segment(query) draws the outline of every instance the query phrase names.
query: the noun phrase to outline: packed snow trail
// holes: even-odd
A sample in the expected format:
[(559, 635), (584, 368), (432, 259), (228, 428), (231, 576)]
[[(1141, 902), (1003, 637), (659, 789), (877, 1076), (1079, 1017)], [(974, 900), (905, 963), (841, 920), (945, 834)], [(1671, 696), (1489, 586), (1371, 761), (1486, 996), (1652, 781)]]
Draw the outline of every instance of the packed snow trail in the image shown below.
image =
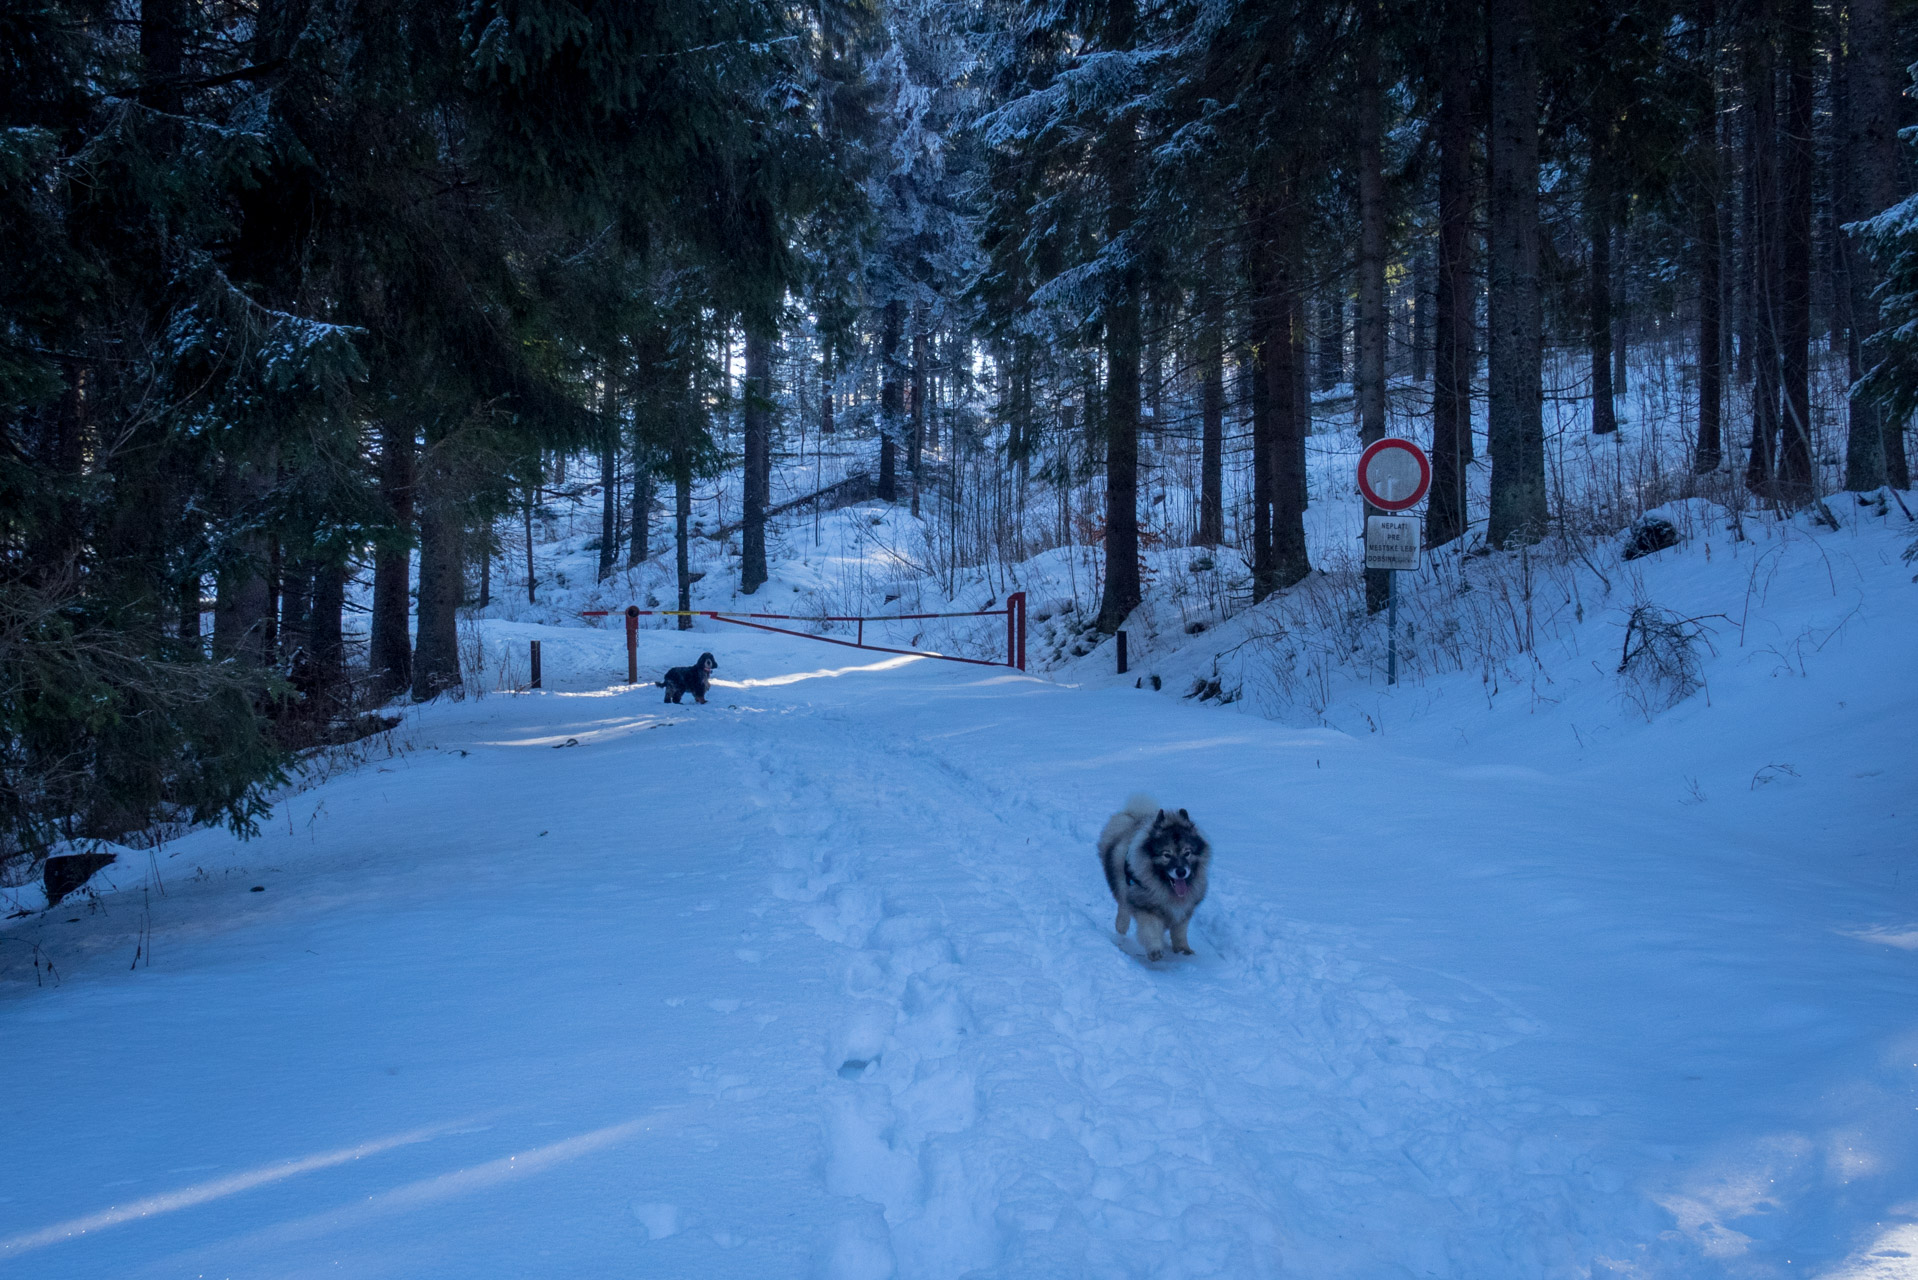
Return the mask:
[[(1875, 939), (1884, 901), (1828, 868), (1847, 840), (1810, 817), (1763, 840), (1745, 824), (1604, 786), (1600, 774), (1406, 756), (1329, 731), (1298, 731), (1127, 690), (1088, 693), (1028, 678), (724, 633), (700, 638), (732, 681), (707, 706), (661, 707), (656, 690), (602, 685), (622, 663), (616, 635), (575, 632), (547, 651), (552, 692), (429, 706), (404, 729), (414, 748), (289, 798), (258, 842), (199, 832), (146, 865), (116, 867), (123, 891), (9, 933), (57, 958), (62, 985), (40, 989), (10, 953), (3, 1019), (13, 1080), (4, 1121), (12, 1179), (0, 1189), (0, 1275), (1101, 1277), (1899, 1275), (1898, 1225), (1918, 1216), (1913, 952)], [(1192, 810), (1217, 847), (1212, 893), (1194, 921), (1195, 957), (1153, 965), (1117, 941), (1091, 842), (1107, 814), (1135, 789)], [(647, 667), (683, 660), (684, 641), (646, 632)]]

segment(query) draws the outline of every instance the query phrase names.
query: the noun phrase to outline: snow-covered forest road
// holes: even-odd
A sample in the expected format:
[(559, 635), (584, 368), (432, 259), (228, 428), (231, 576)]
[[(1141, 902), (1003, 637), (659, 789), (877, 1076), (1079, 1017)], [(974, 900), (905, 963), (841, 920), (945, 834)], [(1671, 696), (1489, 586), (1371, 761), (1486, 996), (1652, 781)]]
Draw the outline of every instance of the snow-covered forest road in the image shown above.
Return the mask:
[[(1918, 972), (1851, 857), (1860, 826), (1831, 822), (1810, 787), (1783, 807), (1763, 787), (1690, 807), (1618, 764), (1584, 770), (1280, 726), (1133, 690), (1082, 691), (1019, 675), (736, 634), (703, 635), (730, 681), (702, 708), (603, 681), (623, 663), (616, 634), (573, 631), (544, 693), (429, 705), (397, 731), (413, 748), (290, 797), (256, 842), (197, 832), (154, 859), (166, 895), (136, 887), (149, 866), (115, 867), (123, 891), (13, 934), (57, 956), (62, 985), (40, 989), (6, 956), (9, 1180), (0, 1189), (0, 1276), (1504, 1276), (1893, 1275), (1914, 1244)], [(1212, 893), (1195, 920), (1196, 957), (1153, 965), (1115, 942), (1092, 837), (1131, 790), (1192, 810), (1217, 847)], [(643, 666), (694, 647), (648, 631)]]

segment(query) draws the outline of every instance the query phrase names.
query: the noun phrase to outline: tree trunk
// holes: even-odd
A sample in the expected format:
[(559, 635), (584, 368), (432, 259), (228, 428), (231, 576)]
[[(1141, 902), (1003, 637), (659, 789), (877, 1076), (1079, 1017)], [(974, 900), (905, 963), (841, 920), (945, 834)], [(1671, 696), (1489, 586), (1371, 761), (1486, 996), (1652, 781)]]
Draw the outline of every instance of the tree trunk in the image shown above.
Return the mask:
[(819, 429), (822, 436), (829, 436), (835, 433), (834, 351), (831, 336), (822, 334), (820, 340), (820, 362), (821, 408)]
[[(1038, 360), (1035, 341), (1026, 338), (1023, 342), (1020, 447), (1018, 462), (1018, 528), (1023, 531), (1026, 494), (1030, 480), (1031, 460), (1038, 447), (1041, 436), (1038, 424)], [(929, 414), (927, 425), (929, 446), (937, 415)], [(948, 358), (953, 353), (948, 347)]]
[[(969, 350), (962, 335), (950, 334), (947, 343), (946, 366), (953, 371), (947, 403), (963, 400), (965, 393), (965, 361), (969, 359)], [(936, 392), (929, 398), (927, 415), (922, 423), (923, 437), (920, 443), (921, 451), (937, 451), (940, 443), (939, 416), (932, 411), (936, 406), (938, 398)], [(1030, 377), (1030, 360), (1027, 371)]]
[(1379, 25), (1375, 2), (1366, 4), (1360, 37), (1355, 90), (1357, 95), (1358, 171), (1360, 230), (1357, 299), (1357, 389), (1361, 444), (1370, 444), (1383, 437), (1385, 431), (1386, 323), (1386, 211), (1382, 162), (1381, 111), (1378, 60)]
[(1903, 423), (1887, 422), (1884, 434), (1887, 477), (1887, 484), (1901, 490), (1907, 490), (1912, 487), (1905, 441), (1906, 427)]
[(536, 603), (536, 578), (534, 548), (533, 516), (539, 492), (538, 474), (526, 488), (524, 505), (522, 509), (526, 591), (529, 605)]
[(1777, 157), (1774, 31), (1769, 3), (1756, 14), (1748, 35), (1748, 128), (1752, 141), (1752, 198), (1754, 231), (1752, 251), (1753, 421), (1744, 482), (1752, 492), (1770, 497), (1774, 493), (1776, 439), (1779, 423), (1782, 296), (1780, 289), (1780, 223), (1778, 201), (1779, 166)]
[(1434, 264), (1428, 253), (1420, 252), (1412, 260), (1413, 295), (1412, 356), (1412, 375), (1414, 382), (1424, 384), (1431, 376), (1435, 326), (1434, 312), (1435, 304)]
[(1758, 341), (1756, 285), (1758, 273), (1759, 210), (1758, 187), (1758, 152), (1756, 114), (1751, 99), (1752, 53), (1748, 33), (1744, 45), (1742, 73), (1745, 84), (1745, 100), (1739, 115), (1738, 144), (1739, 154), (1739, 229), (1735, 249), (1737, 260), (1732, 293), (1736, 339), (1735, 373), (1739, 381), (1749, 383), (1755, 378)]
[(617, 403), (613, 388), (613, 374), (610, 365), (602, 371), (606, 381), (604, 391), (604, 421), (601, 426), (600, 463), (602, 496), (601, 525), (601, 539), (597, 569), (597, 580), (603, 582), (611, 577), (618, 560), (618, 500), (617, 487), (618, 453)]
[(267, 606), (263, 622), (262, 651), (268, 663), (277, 665), (285, 652), (281, 643), (280, 618), (282, 587), (282, 548), (280, 540), (276, 535), (268, 535), (267, 540)]
[(1853, 152), (1850, 143), (1850, 63), (1848, 46), (1849, 6), (1841, 0), (1829, 5), (1822, 54), (1827, 60), (1824, 89), (1829, 155), (1820, 176), (1823, 187), (1816, 198), (1814, 235), (1819, 252), (1816, 306), (1823, 326), (1817, 331), (1831, 360), (1847, 359), (1850, 333), (1849, 273), (1846, 260), (1846, 235), (1841, 229), (1847, 211), (1856, 203), (1853, 193)]
[(437, 477), (419, 512), (420, 552), (416, 639), (414, 644), (412, 694), (414, 701), (427, 701), (461, 684), (458, 645), (457, 614), (463, 583), (460, 522), (449, 493), (439, 491), (450, 486), (444, 477)]
[(1547, 521), (1542, 418), (1540, 274), (1538, 204), (1539, 150), (1535, 15), (1532, 0), (1491, 0), (1487, 5), (1491, 99), (1488, 326), (1489, 330), (1488, 431), (1492, 466), (1488, 540), (1496, 548), (1527, 544), (1543, 536)]
[[(1142, 273), (1136, 253), (1108, 284), (1104, 345), (1107, 369), (1104, 422), (1106, 451), (1106, 513), (1104, 578), (1097, 628), (1106, 633), (1116, 632), (1142, 600), (1137, 519), (1137, 468), (1139, 431), (1141, 339), (1140, 304)], [(1129, 115), (1108, 126), (1099, 145), (1099, 162), (1107, 180), (1108, 200), (1105, 232), (1107, 244), (1125, 240), (1133, 230), (1137, 193), (1137, 142), (1134, 122)], [(1105, 34), (1111, 50), (1130, 50), (1135, 36), (1135, 0), (1111, 0)]]
[(267, 578), (254, 556), (259, 549), (257, 539), (246, 539), (237, 547), (238, 557), (224, 566), (216, 575), (216, 604), (214, 613), (213, 648), (216, 656), (257, 665), (265, 664), (266, 618), (270, 602)]
[(1462, 536), (1468, 527), (1468, 480), (1473, 448), (1471, 422), (1471, 387), (1476, 365), (1474, 322), (1476, 284), (1472, 264), (1472, 217), (1474, 197), (1472, 174), (1473, 114), (1472, 97), (1477, 58), (1475, 0), (1448, 0), (1442, 34), (1445, 48), (1437, 123), (1439, 154), (1439, 217), (1435, 303), (1436, 316), (1432, 483), (1426, 518), (1425, 540), (1435, 548)]
[(302, 559), (283, 562), (279, 577), (280, 586), (278, 608), (279, 622), (276, 634), (282, 663), (290, 669), (297, 669), (311, 663), (310, 638), (313, 580), (314, 573), (311, 564)]
[[(1072, 464), (1072, 450), (1076, 424), (1076, 407), (1069, 399), (1059, 405), (1059, 442), (1058, 475), (1060, 510), (1060, 541), (1071, 551), (1075, 538), (1071, 505), (1071, 494), (1075, 476), (1075, 469)], [(1069, 571), (1076, 574), (1076, 569), (1069, 568), (1073, 562), (1068, 554)], [(1073, 588), (1076, 601), (1076, 576)]]
[(1723, 198), (1723, 167), (1718, 105), (1718, 31), (1716, 0), (1701, 0), (1698, 9), (1700, 88), (1710, 125), (1698, 144), (1697, 193), (1699, 288), (1698, 368), (1700, 398), (1694, 472), (1701, 475), (1716, 471), (1723, 459), (1721, 415), (1723, 395), (1722, 274), (1723, 245), (1720, 234)]
[(1782, 501), (1795, 508), (1808, 504), (1814, 495), (1810, 385), (1812, 239), (1814, 67), (1817, 51), (1817, 16), (1812, 0), (1790, 0), (1782, 32), (1786, 56), (1787, 103), (1780, 157), (1780, 299), (1781, 447), (1778, 492)]
[(202, 602), (203, 580), (201, 575), (196, 572), (189, 574), (178, 586), (178, 635), (181, 640), (189, 642), (197, 649), (202, 636)]
[(1612, 389), (1614, 403), (1629, 394), (1629, 323), (1631, 316), (1629, 301), (1629, 238), (1621, 218), (1614, 216), (1613, 227), (1619, 234), (1612, 240), (1613, 282), (1608, 290), (1612, 322), (1611, 349), (1613, 358)]
[(259, 504), (269, 489), (270, 464), (239, 459), (230, 465), (223, 484), (228, 518), (251, 530), (235, 537), (216, 573), (216, 603), (213, 638), (215, 656), (262, 666), (273, 658), (268, 646), (273, 600), (267, 565), (271, 555), (268, 536), (258, 531)]
[[(1899, 199), (1899, 160), (1897, 135), (1900, 91), (1896, 47), (1888, 0), (1850, 0), (1847, 50), (1848, 102), (1846, 137), (1849, 206), (1841, 212), (1842, 221), (1859, 221), (1883, 211)], [(1886, 483), (1893, 470), (1891, 452), (1898, 452), (1896, 471), (1903, 477), (1902, 432), (1886, 430), (1886, 416), (1875, 400), (1854, 396), (1848, 402), (1849, 423), (1845, 488), (1854, 491), (1870, 491)], [(1846, 277), (1842, 300), (1849, 304), (1847, 354), (1849, 379), (1854, 383), (1865, 373), (1862, 340), (1877, 328), (1877, 304), (1870, 294), (1880, 281), (1869, 254), (1853, 237), (1842, 235), (1841, 260)]]
[(1248, 247), (1245, 257), (1251, 279), (1251, 405), (1252, 599), (1257, 604), (1277, 589), (1273, 555), (1274, 459), (1278, 430), (1273, 390), (1276, 379), (1271, 365), (1279, 360), (1280, 323), (1283, 304), (1277, 293), (1277, 273), (1270, 261), (1270, 215), (1262, 212), (1252, 220), (1254, 243)]
[(140, 0), (139, 52), (143, 65), (143, 84), (138, 96), (142, 105), (163, 113), (178, 114), (181, 106), (180, 78), (184, 68), (185, 0)]
[(1200, 354), (1202, 373), (1202, 430), (1201, 491), (1197, 543), (1213, 547), (1223, 541), (1223, 424), (1224, 390), (1223, 380), (1224, 302), (1220, 289), (1221, 268), (1217, 249), (1208, 250), (1203, 281), (1204, 295), (1199, 307), (1201, 317)]
[[(1164, 373), (1164, 341), (1167, 307), (1163, 256), (1155, 252), (1149, 255), (1142, 286), (1145, 303), (1145, 313), (1142, 382), (1142, 426), (1148, 439), (1155, 440), (1163, 425), (1165, 378)], [(1144, 428), (1144, 418), (1150, 418), (1150, 428)]]
[(883, 502), (897, 501), (897, 441), (904, 428), (904, 371), (899, 358), (899, 347), (903, 337), (904, 319), (904, 304), (895, 298), (884, 306), (882, 321), (881, 447), (878, 495)]
[[(1030, 461), (1038, 436), (1035, 414), (1035, 344), (1029, 337), (1021, 336), (1014, 339), (1012, 363), (1013, 396), (1012, 411), (1008, 417), (1008, 460), (1014, 463), (1014, 494), (1016, 528), (1024, 529), (1023, 516), (1030, 473)], [(931, 420), (930, 403), (924, 425), (929, 428)]]
[(924, 330), (923, 309), (914, 307), (911, 353), (908, 465), (912, 484), (911, 513), (918, 516), (922, 450), (927, 420), (928, 368), (927, 336)]
[(414, 438), (411, 429), (385, 423), (379, 429), (381, 456), (379, 474), (380, 493), (396, 529), (388, 540), (376, 544), (369, 644), (369, 672), (376, 695), (383, 699), (411, 686), (410, 598), (411, 542), (414, 536)]
[(745, 336), (745, 377), (742, 390), (744, 446), (741, 591), (753, 595), (768, 579), (765, 537), (766, 514), (770, 501), (770, 476), (772, 421), (772, 361), (776, 330), (756, 324), (748, 326)]
[(1602, 177), (1602, 162), (1595, 160), (1586, 200), (1591, 246), (1588, 329), (1592, 390), (1591, 413), (1591, 432), (1597, 436), (1616, 432), (1613, 386), (1613, 326), (1611, 288), (1611, 240), (1610, 213), (1611, 195)]
[[(1361, 445), (1369, 445), (1384, 437), (1386, 425), (1386, 214), (1383, 172), (1381, 107), (1378, 63), (1381, 26), (1377, 0), (1370, 0), (1363, 6), (1356, 67), (1360, 242), (1358, 272), (1358, 353), (1357, 386)], [(1389, 571), (1367, 569), (1364, 574), (1366, 603), (1369, 613), (1383, 609), (1388, 601)], [(1364, 514), (1381, 514), (1367, 503)], [(1285, 536), (1275, 525), (1275, 538)]]
[(342, 561), (321, 565), (314, 577), (309, 634), (312, 674), (320, 715), (330, 715), (344, 703), (343, 692), (346, 671), (343, 620), (346, 587), (349, 575), (348, 565)]
[(1275, 290), (1279, 322), (1268, 355), (1268, 369), (1273, 381), (1270, 394), (1274, 419), (1271, 491), (1272, 586), (1278, 590), (1295, 584), (1311, 573), (1304, 527), (1306, 500), (1306, 441), (1309, 431), (1309, 398), (1306, 394), (1304, 350), (1305, 322), (1304, 299), (1298, 287), (1298, 265), (1295, 242), (1289, 240), (1278, 256), (1279, 274)]
[(1344, 294), (1335, 282), (1326, 286), (1319, 294), (1317, 325), (1317, 355), (1315, 381), (1317, 389), (1329, 391), (1345, 381), (1344, 346)]
[(693, 580), (689, 564), (690, 522), (692, 503), (692, 471), (690, 457), (681, 449), (674, 458), (677, 605), (679, 612), (678, 630), (692, 630), (693, 622), (687, 611), (691, 610), (691, 588)]
[(652, 454), (650, 449), (636, 442), (631, 457), (633, 479), (627, 564), (628, 568), (640, 566), (650, 557), (650, 520), (654, 502), (655, 480), (652, 470)]

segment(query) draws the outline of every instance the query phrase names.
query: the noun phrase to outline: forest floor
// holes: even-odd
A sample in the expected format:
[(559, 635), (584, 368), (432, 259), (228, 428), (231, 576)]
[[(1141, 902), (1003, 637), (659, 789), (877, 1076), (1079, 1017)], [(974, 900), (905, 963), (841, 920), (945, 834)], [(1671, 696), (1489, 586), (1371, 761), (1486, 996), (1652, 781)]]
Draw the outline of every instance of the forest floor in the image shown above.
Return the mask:
[[(708, 705), (663, 706), (654, 687), (625, 687), (622, 636), (560, 617), (470, 623), (470, 650), (495, 688), (528, 638), (543, 638), (546, 689), (437, 701), (284, 797), (256, 840), (200, 830), (108, 869), (95, 896), (9, 923), (0, 952), (0, 1026), (13, 1087), (1, 1107), (0, 1276), (1135, 1277), (1918, 1276), (1918, 667), (1918, 594), (1895, 521), (1755, 524), (1734, 548), (1702, 517), (1694, 537), (1637, 565), (1637, 588), (1712, 623), (1698, 690), (1669, 709), (1615, 674), (1627, 591), (1565, 617), (1524, 681), (1438, 663), (1396, 691), (1359, 666), (1316, 724), (1289, 724), (1179, 697), (1234, 622), (1148, 650), (1166, 688), (1135, 688), (1095, 652), (1062, 658), (1053, 678), (847, 650), (701, 623), (698, 635), (642, 631), (643, 672), (714, 651), (721, 681)], [(1139, 789), (1194, 813), (1218, 851), (1191, 958), (1152, 963), (1117, 938), (1091, 843), (1108, 813)], [(825, 543), (818, 564), (779, 572), (846, 575)]]

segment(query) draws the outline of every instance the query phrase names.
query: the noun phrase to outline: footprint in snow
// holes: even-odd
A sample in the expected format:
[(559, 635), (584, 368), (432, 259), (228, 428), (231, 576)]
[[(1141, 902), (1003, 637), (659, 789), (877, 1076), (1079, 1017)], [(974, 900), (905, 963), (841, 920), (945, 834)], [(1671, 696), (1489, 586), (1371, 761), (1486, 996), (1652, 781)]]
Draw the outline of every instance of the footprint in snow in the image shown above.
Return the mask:
[(896, 1261), (886, 1220), (877, 1205), (872, 1205), (867, 1213), (842, 1220), (834, 1227), (833, 1238), (821, 1258), (820, 1274), (832, 1280), (888, 1280), (896, 1275)]
[(647, 1231), (650, 1240), (659, 1240), (677, 1234), (684, 1226), (682, 1210), (676, 1205), (637, 1201), (632, 1204), (632, 1211), (635, 1217)]

